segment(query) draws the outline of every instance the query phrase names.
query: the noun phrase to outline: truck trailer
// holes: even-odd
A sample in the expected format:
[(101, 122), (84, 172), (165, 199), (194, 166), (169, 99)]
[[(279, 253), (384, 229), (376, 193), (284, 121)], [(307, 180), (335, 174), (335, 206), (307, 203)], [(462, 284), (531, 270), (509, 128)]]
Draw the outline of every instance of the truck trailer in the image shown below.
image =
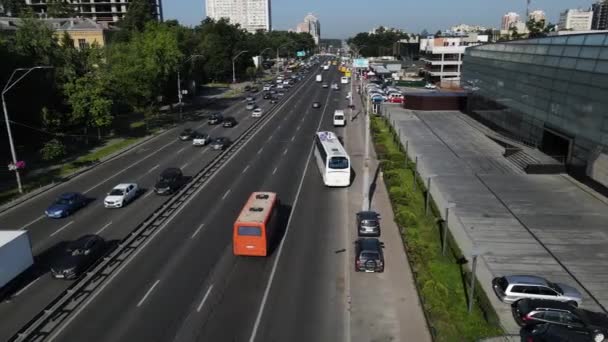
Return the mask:
[(24, 230), (10, 231), (4, 230), (0, 230), (0, 296), (4, 294), (5, 286), (34, 264), (34, 259), (32, 254), (30, 238), (28, 232)]

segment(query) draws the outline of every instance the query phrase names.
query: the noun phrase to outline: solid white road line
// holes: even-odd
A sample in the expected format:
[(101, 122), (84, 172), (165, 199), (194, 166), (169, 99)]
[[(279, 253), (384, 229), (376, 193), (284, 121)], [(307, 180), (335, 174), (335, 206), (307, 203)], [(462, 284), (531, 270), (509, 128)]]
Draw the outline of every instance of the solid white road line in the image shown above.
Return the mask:
[(108, 227), (112, 224), (112, 221), (111, 221), (105, 225), (99, 230), (95, 233), (98, 235), (102, 232)]
[(139, 307), (144, 303), (147, 298), (152, 292), (156, 286), (157, 286), (160, 281), (161, 280), (156, 280), (156, 281), (149, 289), (139, 302), (138, 301), (137, 307)]
[(231, 190), (232, 189), (228, 189), (224, 194), (222, 197), (222, 201), (223, 200), (230, 194)]
[(45, 217), (45, 215), (42, 215), (37, 218), (21, 227), (21, 230), (24, 230), (29, 226), (39, 221)]
[(160, 164), (158, 164), (156, 165), (149, 170), (148, 170), (147, 174), (148, 172), (148, 174), (152, 172), (160, 166)]
[(183, 170), (184, 169), (189, 165), (189, 162), (188, 162), (184, 164), (179, 168)]
[(179, 154), (186, 148), (185, 147), (181, 148), (180, 150), (178, 150), (176, 154)]
[(257, 153), (258, 155), (261, 154), (262, 150), (263, 152), (264, 146), (262, 146), (258, 151)]
[(14, 294), (14, 296), (18, 296), (22, 293), (24, 292), (35, 283), (42, 277), (38, 277), (20, 290)]
[(248, 165), (242, 170), (242, 173), (248, 172), (246, 171), (248, 170), (250, 166)]
[(197, 309), (197, 313), (198, 311), (199, 313), (203, 306), (211, 292), (213, 288), (213, 284), (211, 285), (210, 285), (205, 294), (202, 300), (198, 306)]
[(53, 233), (49, 235), (52, 236), (53, 236), (57, 234), (69, 226), (74, 223), (74, 221), (70, 221), (70, 222), (60, 228)]
[(283, 153), (283, 155), (286, 155), (288, 151), (288, 148), (286, 148)]
[[(298, 204), (303, 184), (314, 148), (312, 145), (307, 158), (307, 162), (301, 177), (300, 181), (293, 205), (292, 210), (287, 223), (286, 229), (281, 240), (273, 265), (263, 296), (249, 340), (249, 342), (255, 342), (257, 333), (269, 294), (280, 258), (283, 250), (284, 242), (289, 233), (293, 216)], [(325, 106), (317, 127), (315, 131), (318, 131), (321, 126), (329, 98), (329, 93), (328, 95)]]
[(203, 222), (196, 230), (192, 235), (191, 238), (192, 239), (196, 236), (205, 225)]
[(272, 173), (274, 175), (276, 173), (277, 169), (277, 167), (275, 167)]
[(292, 135), (291, 141), (292, 143), (295, 139), (295, 134), (293, 137)]

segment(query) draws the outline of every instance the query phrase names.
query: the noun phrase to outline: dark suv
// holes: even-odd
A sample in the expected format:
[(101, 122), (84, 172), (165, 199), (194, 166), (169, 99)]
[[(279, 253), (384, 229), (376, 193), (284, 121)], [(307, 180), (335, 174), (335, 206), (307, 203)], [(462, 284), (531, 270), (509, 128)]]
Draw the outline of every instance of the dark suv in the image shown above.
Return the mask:
[(154, 188), (155, 192), (160, 195), (167, 195), (173, 193), (183, 186), (185, 182), (185, 180), (181, 170), (178, 168), (167, 168), (161, 173), (159, 178)]
[(209, 116), (208, 123), (210, 125), (215, 125), (220, 124), (223, 120), (223, 116), (220, 114), (213, 114)]
[(384, 259), (382, 249), (385, 245), (376, 238), (358, 238), (355, 243), (355, 271), (358, 272), (364, 271), (365, 272), (384, 272)]
[(589, 341), (603, 341), (608, 334), (608, 316), (602, 313), (598, 313), (578, 308), (563, 302), (549, 300), (527, 299), (522, 299), (513, 305), (513, 316), (518, 325), (525, 326), (543, 324), (549, 324), (560, 325), (578, 335), (588, 336)]
[(379, 214), (373, 211), (361, 211), (356, 214), (357, 226), (357, 231), (359, 236), (372, 236), (379, 237), (381, 234), (379, 221), (380, 217)]
[(540, 324), (523, 327), (520, 331), (521, 342), (590, 342), (603, 341), (601, 340), (594, 340), (590, 337), (586, 335), (582, 335), (564, 326), (552, 324)]

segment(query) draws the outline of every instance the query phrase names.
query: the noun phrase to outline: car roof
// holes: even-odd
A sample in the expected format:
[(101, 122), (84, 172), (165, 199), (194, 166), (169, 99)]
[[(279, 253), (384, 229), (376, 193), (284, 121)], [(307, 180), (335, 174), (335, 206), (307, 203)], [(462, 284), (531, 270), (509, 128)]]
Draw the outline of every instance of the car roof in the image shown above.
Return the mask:
[(528, 275), (508, 275), (510, 276), (505, 276), (505, 279), (511, 284), (515, 283), (516, 284), (540, 285), (548, 285), (548, 284), (547, 280), (543, 278), (538, 276)]
[(565, 302), (558, 301), (545, 299), (524, 299), (521, 303), (526, 304), (530, 311), (539, 308), (547, 308), (563, 310), (570, 310), (575, 309), (575, 307)]
[(362, 250), (379, 250), (380, 241), (378, 239), (374, 238), (360, 238), (359, 237), (358, 242)]
[(137, 185), (134, 183), (121, 183), (117, 185), (113, 188), (116, 189), (126, 189), (128, 186), (133, 185)]
[(87, 234), (71, 242), (70, 245), (71, 248), (84, 246), (86, 244), (90, 241), (93, 240), (103, 240), (100, 236), (93, 234)]
[(171, 167), (166, 169), (161, 172), (161, 176), (169, 176), (175, 174), (181, 174), (181, 169), (173, 167)]
[(74, 192), (67, 192), (60, 195), (59, 198), (64, 199), (68, 199), (72, 197), (80, 195), (80, 193)]
[(357, 216), (363, 219), (377, 219), (379, 216), (380, 215), (376, 212), (372, 211), (362, 211), (357, 213)]

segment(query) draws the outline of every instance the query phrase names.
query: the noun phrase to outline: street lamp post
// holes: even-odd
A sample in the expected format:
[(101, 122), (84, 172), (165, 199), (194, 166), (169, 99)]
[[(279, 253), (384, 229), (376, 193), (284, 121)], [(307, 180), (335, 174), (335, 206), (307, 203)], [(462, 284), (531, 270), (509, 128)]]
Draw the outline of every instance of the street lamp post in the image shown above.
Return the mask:
[(181, 88), (181, 80), (180, 67), (191, 60), (195, 58), (202, 57), (202, 55), (191, 55), (189, 58), (182, 62), (182, 64), (178, 67), (177, 72), (177, 80), (178, 100), (179, 111), (180, 117), (180, 122), (182, 119), (182, 100), (183, 96)]
[(353, 59), (352, 63), (351, 80), (351, 97), (349, 100), (349, 102), (351, 110), (351, 115), (352, 113), (353, 99), (354, 91), (354, 87), (355, 73), (356, 69), (354, 66), (354, 58), (355, 56), (359, 57), (359, 52), (362, 48), (366, 46), (367, 45), (363, 45), (357, 48), (350, 47), (356, 51), (355, 55), (351, 54), (351, 58)]
[[(1, 96), (3, 108), (4, 117), (7, 129), (7, 133), (9, 140), (13, 165), (17, 165), (17, 157), (12, 135), (8, 113), (7, 105), (5, 99), (5, 94), (19, 82), (24, 78), (31, 72), (38, 69), (49, 69), (54, 67), (48, 66), (37, 66), (30, 68), (18, 68), (14, 70), (9, 79), (5, 85), (2, 91)], [(19, 170), (18, 168), (15, 168), (15, 172), (18, 188), (19, 193), (23, 193), (23, 190)], [(18, 78), (14, 82), (13, 79), (16, 73), (22, 71), (26, 72)]]
[(232, 63), (232, 69), (233, 83), (236, 83), (235, 63), (236, 59), (242, 54), (248, 52), (247, 50), (244, 50), (240, 52), (234, 57), (233, 56)]
[(276, 59), (276, 70), (277, 76), (279, 73), (279, 53), (281, 48), (289, 45), (291, 45), (287, 43), (282, 45), (277, 48)]

